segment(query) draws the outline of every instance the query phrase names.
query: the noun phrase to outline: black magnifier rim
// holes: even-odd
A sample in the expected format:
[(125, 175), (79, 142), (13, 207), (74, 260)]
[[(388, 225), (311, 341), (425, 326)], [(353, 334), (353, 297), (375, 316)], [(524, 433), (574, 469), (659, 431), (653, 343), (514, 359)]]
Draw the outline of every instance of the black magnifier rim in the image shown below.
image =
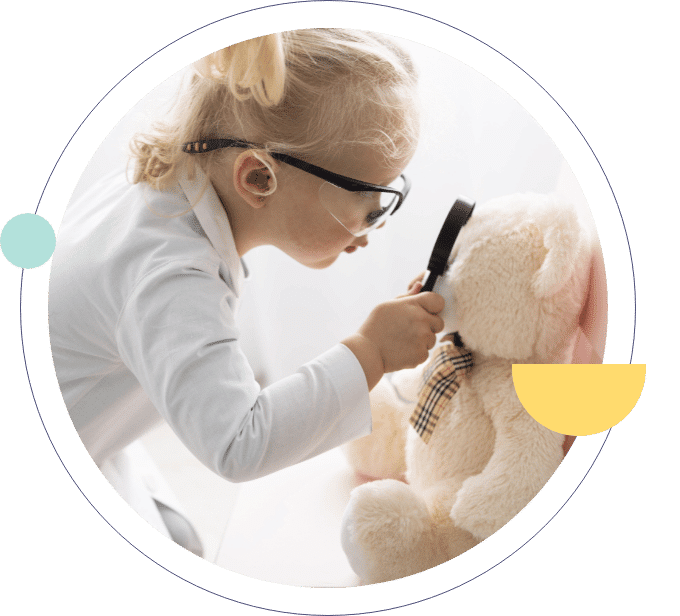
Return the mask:
[(460, 231), (472, 215), (476, 203), (464, 197), (459, 197), (452, 206), (443, 224), (433, 248), (428, 265), (428, 276), (420, 292), (427, 292), (432, 291), (437, 278), (445, 272), (451, 252)]

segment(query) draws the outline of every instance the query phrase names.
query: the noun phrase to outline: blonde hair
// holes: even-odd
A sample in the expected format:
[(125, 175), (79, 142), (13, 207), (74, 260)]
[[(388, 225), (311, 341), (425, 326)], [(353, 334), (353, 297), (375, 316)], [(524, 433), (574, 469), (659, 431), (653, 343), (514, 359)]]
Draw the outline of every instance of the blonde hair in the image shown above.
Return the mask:
[(130, 143), (134, 168), (133, 182), (145, 182), (157, 189), (166, 188), (183, 168), (193, 175), (193, 165), (199, 163), (209, 175), (211, 166), (220, 160), (221, 151), (191, 157), (182, 151), (183, 143), (211, 137), (236, 137), (256, 143), (271, 151), (285, 152), (321, 164), (330, 162), (353, 146), (370, 146), (382, 160), (403, 160), (413, 155), (417, 142), (419, 122), (415, 90), (417, 75), (408, 54), (391, 39), (372, 32), (335, 29), (308, 29), (272, 34), (233, 45), (206, 56), (191, 67), (188, 82), (176, 101), (171, 120), (156, 123), (148, 133), (136, 135)]

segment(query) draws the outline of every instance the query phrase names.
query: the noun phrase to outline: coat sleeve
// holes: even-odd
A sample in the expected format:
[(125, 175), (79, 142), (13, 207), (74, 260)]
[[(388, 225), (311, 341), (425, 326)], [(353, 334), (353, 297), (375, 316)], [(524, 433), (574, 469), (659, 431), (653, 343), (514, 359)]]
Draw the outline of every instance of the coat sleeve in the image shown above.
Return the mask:
[(303, 461), (348, 441), (370, 433), (371, 422), (366, 379), (358, 361), (348, 348), (339, 344), (299, 369), (296, 373), (263, 389), (259, 387), (239, 343), (239, 334), (229, 301), (234, 297), (212, 263), (185, 262), (161, 268), (148, 275), (137, 285), (125, 304), (117, 324), (116, 339), (122, 360), (138, 380), (158, 411), (192, 453), (206, 466), (231, 481), (248, 481)]

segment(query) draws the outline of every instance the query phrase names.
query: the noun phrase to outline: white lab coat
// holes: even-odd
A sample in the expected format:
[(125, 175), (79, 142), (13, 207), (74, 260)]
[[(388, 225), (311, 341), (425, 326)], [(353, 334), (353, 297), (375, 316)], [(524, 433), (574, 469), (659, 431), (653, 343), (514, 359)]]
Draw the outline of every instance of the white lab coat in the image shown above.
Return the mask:
[(241, 349), (235, 316), (247, 271), (237, 253), (227, 216), (214, 190), (200, 171), (193, 182), (183, 177), (174, 188), (160, 193), (143, 184), (129, 185), (123, 173), (106, 177), (65, 210), (54, 255), (49, 294), (49, 325), (56, 372), (72, 422), (98, 466), (164, 419), (187, 447), (205, 465), (230, 481), (251, 480), (307, 459), (371, 431), (367, 382), (357, 358), (340, 343), (286, 378), (261, 390)]

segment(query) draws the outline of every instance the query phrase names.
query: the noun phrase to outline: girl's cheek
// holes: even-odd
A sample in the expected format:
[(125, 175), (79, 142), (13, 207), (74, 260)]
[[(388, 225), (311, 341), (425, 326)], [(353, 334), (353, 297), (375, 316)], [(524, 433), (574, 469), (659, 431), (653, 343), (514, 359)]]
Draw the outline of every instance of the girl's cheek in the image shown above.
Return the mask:
[(321, 260), (336, 257), (344, 251), (348, 246), (348, 242), (343, 238), (334, 237), (328, 234), (323, 235), (319, 233), (308, 235), (300, 234), (295, 238), (294, 243), (293, 250), (304, 259)]
[(334, 219), (328, 220), (328, 217), (322, 216), (323, 220), (316, 220), (315, 224), (311, 224), (307, 227), (305, 236), (301, 238), (302, 243), (306, 244), (309, 249), (321, 255), (339, 254), (353, 244), (355, 238), (348, 232)]

